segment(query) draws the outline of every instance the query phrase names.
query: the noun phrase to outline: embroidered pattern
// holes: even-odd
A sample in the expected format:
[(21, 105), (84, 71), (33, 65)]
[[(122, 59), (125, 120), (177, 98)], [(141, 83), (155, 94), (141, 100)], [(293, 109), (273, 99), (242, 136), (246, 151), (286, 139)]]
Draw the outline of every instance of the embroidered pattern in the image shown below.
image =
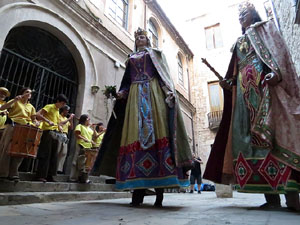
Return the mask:
[(256, 51), (266, 65), (278, 74), (280, 77), (281, 79), (281, 74), (278, 66), (268, 49), (265, 47), (255, 28), (251, 28), (247, 30), (247, 35), (251, 41), (251, 42), (256, 50)]
[(148, 82), (143, 82), (145, 83), (141, 83), (138, 85), (139, 91), (139, 114), (138, 118), (139, 130), (139, 138), (142, 150), (143, 149), (147, 149), (152, 146), (155, 142), (155, 138), (153, 122), (152, 113), (151, 103), (150, 90), (150, 83)]
[(158, 165), (157, 161), (151, 156), (152, 155), (148, 153), (144, 155), (144, 157), (139, 160), (136, 164), (137, 168), (139, 168), (140, 172), (141, 170), (145, 176), (149, 176), (151, 173)]
[(246, 184), (250, 178), (253, 172), (251, 168), (248, 163), (243, 156), (243, 155), (240, 151), (235, 168), (235, 173), (237, 181), (241, 188), (243, 188)]
[(259, 169), (260, 174), (261, 174), (272, 187), (273, 189), (277, 189), (277, 188), (280, 183), (284, 183), (285, 184), (288, 180), (289, 177), (291, 173), (291, 169), (285, 165), (281, 163), (277, 163), (279, 162), (269, 153), (261, 165)]

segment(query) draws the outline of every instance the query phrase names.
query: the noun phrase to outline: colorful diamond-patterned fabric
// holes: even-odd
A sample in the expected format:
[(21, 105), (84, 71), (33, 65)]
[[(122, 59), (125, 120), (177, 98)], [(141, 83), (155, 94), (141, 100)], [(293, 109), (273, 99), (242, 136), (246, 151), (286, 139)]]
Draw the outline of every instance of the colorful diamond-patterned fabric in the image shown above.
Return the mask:
[[(237, 86), (236, 103), (234, 108), (232, 124), (232, 146), (234, 161), (234, 173), (238, 190), (244, 192), (281, 193), (285, 193), (286, 189), (299, 191), (300, 184), (298, 183), (300, 180), (296, 178), (290, 167), (279, 161), (272, 155), (274, 136), (272, 132), (272, 128), (266, 124), (267, 117), (272, 109), (272, 102), (270, 96), (270, 88), (263, 81), (266, 74), (271, 72), (256, 53), (250, 41), (247, 36), (243, 36), (238, 41), (235, 49), (237, 53), (239, 73), (237, 79)], [(242, 48), (245, 44), (243, 43), (247, 43), (248, 49)]]

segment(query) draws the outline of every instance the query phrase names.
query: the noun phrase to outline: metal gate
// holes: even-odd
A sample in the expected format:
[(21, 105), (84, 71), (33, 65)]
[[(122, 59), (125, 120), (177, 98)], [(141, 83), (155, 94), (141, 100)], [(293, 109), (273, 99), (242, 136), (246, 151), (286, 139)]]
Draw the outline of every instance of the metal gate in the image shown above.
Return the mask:
[(23, 87), (29, 87), (34, 90), (31, 101), (31, 105), (32, 103), (38, 111), (40, 109), (47, 104), (54, 103), (55, 99), (58, 94), (64, 94), (68, 97), (71, 110), (75, 110), (76, 103), (77, 89), (77, 82), (66, 77), (36, 63), (8, 49), (3, 48), (1, 53), (0, 60), (0, 86), (3, 86), (9, 89), (12, 97), (16, 96), (18, 91)]

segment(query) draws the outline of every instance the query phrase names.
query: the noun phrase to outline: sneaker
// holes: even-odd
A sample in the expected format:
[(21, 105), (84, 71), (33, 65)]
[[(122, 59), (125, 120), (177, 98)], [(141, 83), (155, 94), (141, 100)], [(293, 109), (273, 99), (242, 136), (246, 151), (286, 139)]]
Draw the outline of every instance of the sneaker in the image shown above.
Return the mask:
[(194, 193), (193, 189), (192, 191), (191, 189), (189, 193)]
[(201, 191), (198, 191), (198, 194), (201, 194)]

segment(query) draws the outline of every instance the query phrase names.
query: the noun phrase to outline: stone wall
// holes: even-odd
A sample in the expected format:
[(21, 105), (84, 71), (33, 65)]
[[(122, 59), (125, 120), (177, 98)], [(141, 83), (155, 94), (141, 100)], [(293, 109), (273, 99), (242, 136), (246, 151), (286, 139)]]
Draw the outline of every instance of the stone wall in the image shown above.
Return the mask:
[(300, 50), (299, 52), (300, 46), (300, 25), (294, 23), (295, 18), (296, 14), (296, 10), (293, 1), (289, 0), (290, 1), (274, 0), (273, 0), (274, 6), (276, 13), (277, 19), (279, 23), (280, 27), (280, 29), (292, 56), (292, 58), (296, 68), (298, 76), (300, 76)]

